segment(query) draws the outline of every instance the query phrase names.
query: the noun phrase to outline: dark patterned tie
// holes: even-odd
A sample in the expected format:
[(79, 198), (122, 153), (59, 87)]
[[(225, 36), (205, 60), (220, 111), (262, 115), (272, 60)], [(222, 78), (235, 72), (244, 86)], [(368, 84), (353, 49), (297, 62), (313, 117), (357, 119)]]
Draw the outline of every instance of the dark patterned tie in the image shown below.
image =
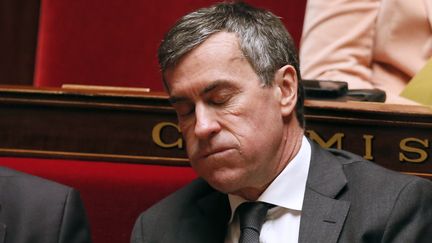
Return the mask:
[(240, 233), (239, 243), (259, 243), (259, 238), (261, 229), (265, 219), (268, 209), (274, 206), (270, 204), (262, 202), (245, 202), (240, 205), (236, 210), (239, 216), (241, 235)]

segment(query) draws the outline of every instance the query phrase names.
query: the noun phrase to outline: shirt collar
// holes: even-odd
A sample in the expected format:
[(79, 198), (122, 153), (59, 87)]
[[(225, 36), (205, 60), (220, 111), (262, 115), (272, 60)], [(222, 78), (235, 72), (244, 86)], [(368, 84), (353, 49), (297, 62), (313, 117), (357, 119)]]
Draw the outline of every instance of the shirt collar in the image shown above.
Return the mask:
[[(256, 201), (260, 201), (270, 203), (280, 207), (301, 211), (302, 208), (308, 173), (311, 156), (311, 147), (307, 138), (303, 135), (302, 143), (299, 151), (283, 170), (268, 187)], [(232, 216), (238, 206), (246, 200), (239, 196), (230, 194), (228, 196), (231, 208)]]

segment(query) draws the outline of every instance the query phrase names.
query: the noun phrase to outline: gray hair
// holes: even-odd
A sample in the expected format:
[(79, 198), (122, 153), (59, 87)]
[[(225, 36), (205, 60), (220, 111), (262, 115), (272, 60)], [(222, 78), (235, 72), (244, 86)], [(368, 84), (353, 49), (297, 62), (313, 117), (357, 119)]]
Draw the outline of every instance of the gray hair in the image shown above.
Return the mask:
[[(303, 88), (301, 84), (301, 79), (296, 49), (293, 41), (290, 35), (279, 18), (270, 12), (262, 9), (255, 8), (247, 4), (240, 2), (224, 2), (205, 8), (200, 9), (184, 16), (167, 32), (158, 50), (158, 58), (163, 76), (167, 69), (174, 67), (181, 58), (206, 40), (212, 35), (219, 32), (235, 33), (239, 40), (239, 44), (243, 54), (259, 77), (264, 86), (273, 86), (275, 72), (282, 67), (288, 64), (293, 66), (297, 73), (298, 83), (298, 98), (296, 108), (297, 119), (302, 127), (304, 122), (303, 113)], [(168, 88), (166, 83), (164, 77), (164, 85)]]

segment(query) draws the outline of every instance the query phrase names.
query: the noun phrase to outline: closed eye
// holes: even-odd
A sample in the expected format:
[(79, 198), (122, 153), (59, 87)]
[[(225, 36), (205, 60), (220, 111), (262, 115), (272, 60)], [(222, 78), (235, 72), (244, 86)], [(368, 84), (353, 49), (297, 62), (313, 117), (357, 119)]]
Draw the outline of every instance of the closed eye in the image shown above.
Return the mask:
[(214, 97), (211, 97), (210, 101), (209, 99), (209, 103), (213, 105), (222, 105), (226, 103), (230, 100), (231, 96), (229, 95), (218, 95)]
[(210, 92), (206, 95), (207, 102), (211, 105), (219, 106), (224, 105), (230, 103), (231, 99), (237, 95), (240, 91), (236, 88), (232, 87), (226, 87), (222, 86)]

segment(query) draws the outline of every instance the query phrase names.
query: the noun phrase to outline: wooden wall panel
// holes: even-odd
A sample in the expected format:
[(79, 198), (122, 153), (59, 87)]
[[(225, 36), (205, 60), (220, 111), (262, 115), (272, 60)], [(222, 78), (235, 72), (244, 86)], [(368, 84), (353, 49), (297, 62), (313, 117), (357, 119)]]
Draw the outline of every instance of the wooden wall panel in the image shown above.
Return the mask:
[[(24, 156), (80, 159), (153, 164), (164, 164), (189, 165), (181, 136), (176, 125), (176, 116), (164, 93), (128, 93), (81, 91), (58, 89), (43, 89), (4, 87), (0, 89), (0, 154), (10, 156)], [(305, 105), (306, 127), (306, 134), (324, 147), (341, 148), (355, 153), (384, 166), (395, 170), (427, 177), (432, 179), (432, 163), (430, 142), (432, 138), (432, 112), (426, 107), (353, 102), (331, 102), (307, 100)]]

